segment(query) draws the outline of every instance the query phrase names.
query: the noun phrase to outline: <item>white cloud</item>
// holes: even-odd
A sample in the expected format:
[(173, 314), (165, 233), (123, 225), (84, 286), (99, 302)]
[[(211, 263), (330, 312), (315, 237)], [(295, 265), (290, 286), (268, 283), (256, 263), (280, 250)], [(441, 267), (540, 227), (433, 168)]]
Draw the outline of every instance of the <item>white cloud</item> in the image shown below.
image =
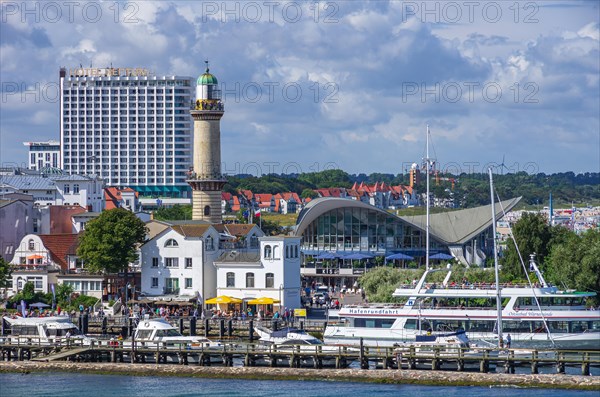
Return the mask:
[[(261, 22), (253, 23), (243, 19), (221, 23), (221, 14), (205, 18), (206, 4), (198, 2), (137, 2), (136, 23), (122, 23), (127, 11), (121, 2), (120, 21), (115, 24), (111, 1), (103, 3), (103, 19), (93, 24), (78, 15), (74, 23), (22, 22), (18, 14), (1, 26), (0, 65), (3, 81), (28, 85), (57, 80), (59, 66), (74, 67), (83, 64), (147, 67), (159, 74), (199, 75), (204, 68), (204, 59), (211, 60), (211, 70), (229, 90), (253, 81), (263, 87), (262, 100), (253, 103), (238, 92), (228, 97), (222, 127), (224, 161), (288, 161), (299, 158), (305, 164), (333, 161), (350, 172), (399, 171), (397, 157), (415, 162), (421, 159), (425, 124), (430, 123), (437, 139), (437, 149), (447, 161), (498, 161), (502, 152), (513, 158), (531, 158), (545, 171), (583, 169), (599, 162), (597, 150), (599, 123), (597, 110), (600, 106), (599, 25), (593, 3), (540, 3), (535, 25), (514, 21), (510, 3), (502, 3), (504, 19), (490, 24), (478, 14), (472, 23), (424, 23), (420, 15), (406, 17), (405, 2), (389, 2), (338, 2), (326, 10), (328, 2), (318, 2), (319, 15), (315, 21), (315, 2), (301, 2), (302, 20), (290, 24), (281, 13), (286, 2), (275, 7), (274, 22), (268, 22), (265, 8)], [(30, 103), (20, 101), (20, 95), (5, 95), (0, 106), (1, 158), (5, 161), (19, 162), (26, 158), (26, 149), (4, 144), (8, 139), (20, 141), (22, 130), (30, 134), (27, 139), (57, 139), (58, 106), (41, 100), (32, 114)], [(500, 84), (503, 98), (495, 104), (485, 100), (479, 88), (471, 102), (465, 92), (455, 104), (442, 95), (437, 102), (432, 95), (403, 97), (407, 83), (415, 83), (420, 89), (468, 82)], [(292, 81), (302, 87), (302, 98), (296, 103), (282, 97), (281, 86)], [(524, 89), (526, 83), (535, 83), (537, 103), (522, 103), (531, 92)], [(264, 82), (279, 84), (273, 101), (269, 101)], [(325, 87), (329, 82), (338, 90), (332, 99)], [(248, 140), (259, 142), (248, 151)], [(515, 86), (520, 97), (515, 102)], [(331, 24), (323, 19), (329, 14)]]

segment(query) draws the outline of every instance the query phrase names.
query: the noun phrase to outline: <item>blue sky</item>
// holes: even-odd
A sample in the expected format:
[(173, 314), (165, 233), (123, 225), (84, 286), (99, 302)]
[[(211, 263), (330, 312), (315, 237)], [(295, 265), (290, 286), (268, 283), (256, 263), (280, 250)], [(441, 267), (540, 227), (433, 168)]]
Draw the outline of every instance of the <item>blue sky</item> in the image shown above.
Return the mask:
[(404, 172), (411, 162), (419, 162), (424, 154), (426, 124), (430, 125), (436, 156), (441, 169), (481, 172), (490, 163), (504, 162), (512, 170), (534, 172), (600, 172), (600, 51), (598, 2), (557, 1), (545, 2), (503, 2), (341, 1), (321, 2), (167, 2), (2, 2), (0, 35), (0, 78), (2, 85), (0, 113), (0, 164), (22, 164), (28, 159), (23, 141), (59, 139), (59, 118), (56, 90), (59, 67), (95, 66), (146, 67), (161, 75), (174, 74), (195, 77), (203, 72), (205, 59), (210, 59), (211, 71), (219, 78), (226, 100), (226, 112), (221, 125), (224, 171), (229, 173), (306, 172), (338, 167), (349, 172)]

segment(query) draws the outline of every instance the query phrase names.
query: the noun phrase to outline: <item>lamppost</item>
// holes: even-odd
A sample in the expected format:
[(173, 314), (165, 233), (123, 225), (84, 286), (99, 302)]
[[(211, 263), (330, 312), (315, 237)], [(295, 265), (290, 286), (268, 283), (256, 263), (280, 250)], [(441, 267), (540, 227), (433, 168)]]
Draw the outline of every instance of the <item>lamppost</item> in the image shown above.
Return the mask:
[(279, 289), (279, 304), (280, 310), (280, 312), (283, 306), (282, 297), (282, 289), (284, 289), (283, 284), (280, 284)]
[(128, 300), (128, 292), (131, 287), (130, 283), (127, 283), (125, 287), (125, 299), (126, 315), (129, 315)]

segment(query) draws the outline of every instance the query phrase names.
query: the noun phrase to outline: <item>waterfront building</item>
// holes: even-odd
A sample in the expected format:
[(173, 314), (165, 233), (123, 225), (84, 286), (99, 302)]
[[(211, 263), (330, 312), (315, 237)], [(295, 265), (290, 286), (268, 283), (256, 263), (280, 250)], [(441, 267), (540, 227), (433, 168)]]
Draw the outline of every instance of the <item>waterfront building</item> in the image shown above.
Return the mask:
[(212, 224), (196, 221), (184, 221), (176, 222), (152, 221), (147, 224), (149, 230), (148, 241), (140, 247), (141, 281), (141, 293), (150, 297), (174, 296), (180, 299), (204, 299), (216, 296), (217, 272), (214, 264), (215, 260), (225, 253), (235, 252), (245, 254), (258, 251), (258, 238), (265, 234), (254, 224)]
[(29, 147), (29, 161), (28, 168), (31, 170), (41, 171), (45, 168), (59, 168), (61, 164), (61, 157), (60, 142), (52, 140), (47, 141), (29, 142), (23, 142), (24, 145)]
[(36, 292), (48, 293), (50, 289), (49, 284), (57, 284), (57, 276), (62, 272), (78, 269), (78, 265), (75, 253), (78, 241), (78, 234), (65, 234), (43, 235), (28, 234), (22, 238), (11, 262), (12, 288), (8, 295), (15, 294), (22, 290), (25, 283), (32, 282)]
[(0, 220), (2, 220), (2, 227), (0, 227), (0, 242), (1, 256), (5, 261), (10, 262), (13, 258), (14, 253), (21, 240), (25, 235), (37, 232), (34, 227), (35, 212), (33, 198), (31, 195), (19, 194), (13, 194), (0, 195)]
[(124, 208), (134, 213), (138, 212), (141, 208), (139, 200), (139, 193), (132, 189), (127, 187), (121, 189), (114, 187), (109, 187), (104, 189), (105, 203), (105, 209), (108, 210), (115, 208)]
[(301, 290), (300, 263), (300, 238), (296, 237), (276, 236), (274, 237), (259, 237), (260, 250), (252, 252), (229, 251), (224, 253), (214, 262), (217, 272), (216, 295), (226, 295), (242, 299), (246, 301), (264, 297), (279, 301), (280, 310), (286, 307), (292, 309), (301, 307), (300, 294)]
[[(375, 265), (379, 256), (379, 263), (383, 263), (386, 257), (396, 254), (403, 254), (420, 264), (424, 261), (426, 245), (426, 216), (397, 216), (384, 210), (359, 201), (329, 197), (315, 199), (309, 202), (298, 216), (294, 234), (302, 239), (302, 252), (304, 258), (301, 271), (303, 276), (316, 279), (320, 281), (328, 280), (328, 284), (350, 287), (365, 272)], [(480, 207), (434, 214), (430, 216), (430, 255), (445, 254), (464, 264), (481, 266), (493, 253), (492, 225), (491, 210), (489, 206)], [(520, 197), (496, 204), (497, 219), (502, 218), (503, 210), (508, 211), (519, 202)], [(324, 254), (329, 255), (329, 261), (315, 259)]]
[(186, 197), (189, 189), (186, 182), (186, 173), (191, 165), (191, 150), (192, 140), (189, 110), (191, 102), (191, 76), (157, 76), (142, 68), (111, 68), (68, 69), (62, 67), (59, 74), (60, 114), (61, 168), (71, 174), (97, 175), (103, 178), (108, 186), (130, 187), (144, 195)]
[(42, 173), (32, 174), (15, 169), (9, 174), (0, 174), (0, 194), (13, 193), (21, 193), (33, 196), (34, 205), (39, 207), (53, 205), (78, 205), (90, 211), (100, 211), (104, 208), (103, 185), (103, 180), (95, 176), (80, 175), (76, 174), (68, 175), (56, 169), (47, 169)]

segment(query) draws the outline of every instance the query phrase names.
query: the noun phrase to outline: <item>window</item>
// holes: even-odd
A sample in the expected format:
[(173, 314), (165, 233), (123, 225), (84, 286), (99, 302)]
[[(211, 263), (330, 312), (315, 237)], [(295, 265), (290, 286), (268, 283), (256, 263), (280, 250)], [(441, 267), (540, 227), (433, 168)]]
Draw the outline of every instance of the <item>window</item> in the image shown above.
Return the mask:
[(270, 245), (266, 245), (264, 249), (264, 257), (267, 258), (271, 258), (272, 253), (272, 249)]
[(159, 258), (157, 257), (153, 257), (152, 260), (152, 266), (153, 268), (157, 268), (159, 265)]
[(298, 249), (299, 249), (298, 245), (294, 246), (294, 257), (297, 258), (299, 257)]
[(30, 239), (28, 242), (28, 249), (30, 250), (34, 250), (35, 248), (35, 243), (33, 239)]
[(205, 241), (206, 250), (209, 251), (215, 250), (214, 249), (214, 240), (212, 236), (208, 236)]
[(235, 273), (233, 272), (228, 272), (226, 275), (226, 287), (235, 287)]
[(290, 247), (286, 245), (285, 248), (285, 257), (288, 258), (290, 257)]
[(246, 273), (246, 288), (254, 288), (254, 273), (249, 273)]
[(178, 245), (177, 241), (173, 239), (166, 240), (165, 247), (178, 247)]
[(208, 205), (204, 207), (204, 216), (210, 216), (210, 205), (209, 207)]
[(274, 288), (274, 274), (272, 273), (266, 273), (265, 283), (265, 287), (268, 288)]
[(273, 249), (273, 259), (280, 259), (280, 252), (279, 254), (280, 247), (278, 246), (274, 246)]
[(178, 258), (165, 258), (165, 267), (170, 268), (178, 268)]
[(78, 184), (74, 184), (73, 189), (73, 193), (75, 194), (79, 194), (79, 186)]
[(185, 258), (185, 268), (192, 268), (192, 258)]
[(64, 189), (64, 194), (70, 194), (70, 186), (69, 184), (65, 184)]

